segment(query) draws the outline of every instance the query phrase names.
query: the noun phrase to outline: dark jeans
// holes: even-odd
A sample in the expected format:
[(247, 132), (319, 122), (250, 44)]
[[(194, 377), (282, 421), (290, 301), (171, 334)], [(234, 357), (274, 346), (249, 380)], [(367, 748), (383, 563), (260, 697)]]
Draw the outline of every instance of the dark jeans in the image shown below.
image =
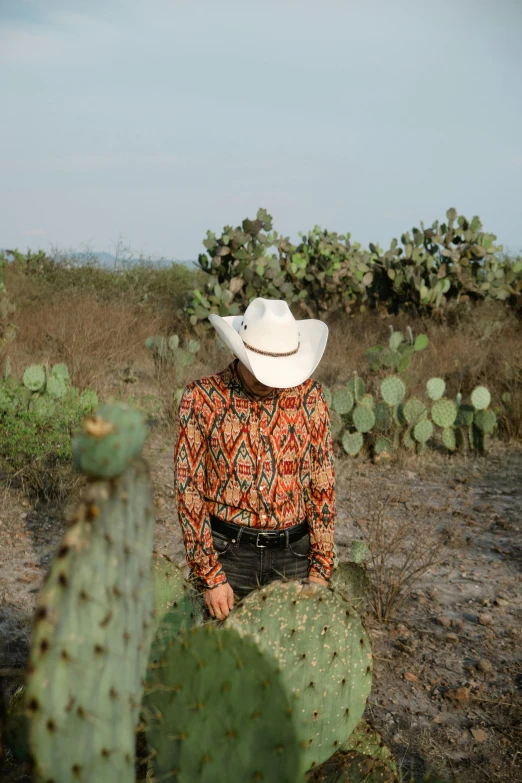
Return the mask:
[(215, 550), (236, 597), (239, 600), (258, 587), (282, 579), (304, 579), (308, 576), (309, 564), (308, 558), (310, 543), (308, 534), (285, 547), (265, 548), (257, 548), (254, 544), (244, 543), (237, 545), (221, 534), (213, 531), (212, 535)]

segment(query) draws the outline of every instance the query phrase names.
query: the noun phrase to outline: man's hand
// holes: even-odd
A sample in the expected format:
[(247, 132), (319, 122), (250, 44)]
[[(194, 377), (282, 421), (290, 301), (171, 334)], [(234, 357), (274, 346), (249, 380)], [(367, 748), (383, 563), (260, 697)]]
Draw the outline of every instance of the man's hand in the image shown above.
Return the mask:
[(234, 596), (232, 588), (227, 582), (212, 589), (208, 589), (204, 591), (204, 599), (211, 616), (219, 620), (223, 620), (227, 617), (234, 606)]
[(325, 587), (327, 587), (329, 583), (328, 580), (321, 578), (323, 577), (313, 576), (308, 576), (308, 581), (312, 583), (321, 585)]

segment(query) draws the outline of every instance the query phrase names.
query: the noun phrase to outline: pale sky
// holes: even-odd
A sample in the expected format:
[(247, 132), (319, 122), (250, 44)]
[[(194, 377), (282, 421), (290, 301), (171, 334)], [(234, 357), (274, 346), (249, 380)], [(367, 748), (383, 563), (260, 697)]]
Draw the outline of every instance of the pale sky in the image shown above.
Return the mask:
[(522, 250), (522, 0), (165, 0), (0, 0), (0, 247), (113, 250), (119, 236), (138, 253), (179, 259), (196, 258), (206, 233), (254, 216), (260, 205), (273, 214), (275, 230), (294, 239), (317, 224), (367, 244), (371, 240), (387, 247), (391, 239), (423, 221), (429, 225), (451, 206), (470, 217), (476, 213), (505, 246), (515, 252)]

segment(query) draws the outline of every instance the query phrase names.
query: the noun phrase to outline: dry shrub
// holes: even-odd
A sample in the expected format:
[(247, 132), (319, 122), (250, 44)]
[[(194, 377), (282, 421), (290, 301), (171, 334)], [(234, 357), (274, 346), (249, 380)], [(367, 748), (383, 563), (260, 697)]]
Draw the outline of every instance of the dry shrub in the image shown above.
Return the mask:
[(367, 545), (369, 550), (368, 563), (372, 586), (370, 598), (371, 607), (378, 621), (387, 622), (392, 618), (414, 586), (431, 568), (448, 560), (453, 556), (448, 548), (448, 530), (455, 528), (451, 509), (447, 507), (438, 509), (426, 498), (420, 503), (415, 500), (415, 494), (405, 482), (390, 489), (374, 484), (368, 493), (362, 493), (356, 483), (349, 476), (347, 484), (347, 497), (344, 505), (357, 534)]
[(148, 353), (144, 345), (145, 338), (162, 330), (163, 324), (162, 315), (123, 304), (109, 304), (97, 301), (94, 297), (75, 295), (20, 308), (17, 315), (18, 338), (10, 354), (18, 372), (30, 363), (44, 361), (51, 363), (64, 362), (68, 367), (73, 385), (79, 388), (91, 387), (103, 393), (106, 389), (109, 378), (142, 360), (148, 361)]

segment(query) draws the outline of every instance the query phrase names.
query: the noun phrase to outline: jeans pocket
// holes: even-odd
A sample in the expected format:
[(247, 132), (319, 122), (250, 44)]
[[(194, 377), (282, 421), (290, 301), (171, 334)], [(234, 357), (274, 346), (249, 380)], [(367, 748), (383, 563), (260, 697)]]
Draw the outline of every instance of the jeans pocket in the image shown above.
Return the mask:
[(213, 545), (216, 552), (219, 557), (224, 556), (229, 550), (233, 542), (225, 536), (212, 530), (212, 535)]
[(309, 535), (305, 534), (303, 537), (294, 542), (289, 544), (289, 549), (296, 557), (301, 558), (308, 558), (309, 554), (310, 546), (310, 542)]

